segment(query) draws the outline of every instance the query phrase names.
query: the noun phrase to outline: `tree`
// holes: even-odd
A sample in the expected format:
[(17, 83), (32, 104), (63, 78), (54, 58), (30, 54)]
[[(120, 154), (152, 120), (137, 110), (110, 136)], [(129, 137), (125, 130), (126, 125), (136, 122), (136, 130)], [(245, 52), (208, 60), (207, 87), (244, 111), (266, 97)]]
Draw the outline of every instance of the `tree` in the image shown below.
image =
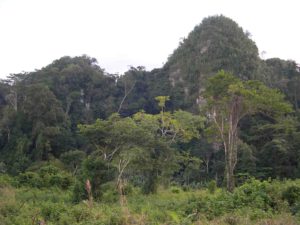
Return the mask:
[(61, 161), (70, 169), (73, 175), (74, 176), (75, 176), (78, 169), (82, 162), (85, 158), (86, 157), (86, 153), (82, 151), (78, 150), (74, 150), (63, 153), (60, 157)]
[(159, 177), (164, 177), (167, 182), (170, 174), (174, 173), (175, 167), (176, 155), (173, 146), (176, 142), (187, 142), (194, 138), (199, 138), (199, 130), (203, 127), (204, 117), (196, 116), (188, 112), (182, 111), (180, 110), (173, 113), (165, 111), (167, 101), (169, 101), (169, 96), (159, 96), (155, 98), (161, 110), (159, 114), (152, 115), (141, 112), (135, 114), (133, 118), (140, 127), (144, 127), (145, 130), (150, 131), (154, 141), (150, 142), (147, 146), (148, 149), (147, 154), (142, 155), (140, 162), (140, 169), (145, 172), (146, 181), (144, 187), (144, 193), (152, 193), (156, 191), (156, 186)]
[(140, 126), (130, 117), (122, 118), (117, 114), (113, 114), (106, 120), (97, 119), (95, 123), (88, 125), (79, 125), (79, 129), (82, 134), (87, 137), (94, 151), (93, 155), (100, 160), (111, 167), (116, 168), (116, 186), (122, 199), (124, 184), (124, 175), (127, 171), (127, 168), (131, 166), (132, 162), (137, 161), (136, 159), (141, 157), (142, 154), (145, 154), (146, 148), (146, 143), (150, 142), (153, 138), (147, 130)]
[(223, 145), (225, 153), (225, 175), (227, 183), (227, 189), (232, 192), (235, 185), (234, 176), (234, 172), (237, 162), (238, 130), (239, 121), (247, 115), (252, 115), (258, 113), (262, 113), (269, 117), (277, 118), (282, 115), (292, 111), (291, 105), (284, 101), (284, 95), (275, 89), (268, 88), (260, 82), (251, 80), (247, 81), (242, 81), (231, 74), (221, 71), (214, 76), (208, 79), (208, 84), (204, 94), (207, 102), (208, 116), (213, 123), (215, 130)]
[[(168, 99), (166, 95), (157, 97), (158, 104), (162, 111), (158, 114), (154, 115), (143, 112), (136, 113), (133, 117), (129, 117), (123, 118), (116, 114), (111, 115), (107, 120), (102, 120), (98, 119), (94, 124), (86, 125), (79, 125), (79, 129), (82, 134), (87, 137), (94, 150), (99, 152), (99, 157), (115, 166), (118, 171), (116, 182), (118, 187), (123, 186), (123, 179), (130, 175), (139, 175), (145, 178), (145, 186), (147, 186), (147, 193), (154, 192), (159, 177), (166, 174), (170, 175), (169, 171), (173, 162), (175, 162), (175, 154), (171, 145), (177, 141), (185, 141), (193, 138), (197, 138), (199, 134), (198, 130), (203, 124), (203, 118), (191, 114), (183, 111), (177, 111), (173, 113), (165, 112), (165, 104)], [(130, 173), (129, 168), (134, 168)]]
[[(262, 115), (258, 115), (250, 117), (244, 119), (240, 126), (241, 133), (240, 134), (240, 138), (252, 148), (255, 159), (256, 168), (253, 174), (256, 177), (266, 179), (269, 177), (274, 178), (278, 177), (283, 178), (295, 178), (299, 177), (299, 146), (299, 139), (300, 135), (299, 128), (299, 121), (296, 117), (288, 116), (276, 121), (272, 119), (263, 117)], [(246, 165), (239, 163), (238, 167), (239, 171), (245, 171)]]

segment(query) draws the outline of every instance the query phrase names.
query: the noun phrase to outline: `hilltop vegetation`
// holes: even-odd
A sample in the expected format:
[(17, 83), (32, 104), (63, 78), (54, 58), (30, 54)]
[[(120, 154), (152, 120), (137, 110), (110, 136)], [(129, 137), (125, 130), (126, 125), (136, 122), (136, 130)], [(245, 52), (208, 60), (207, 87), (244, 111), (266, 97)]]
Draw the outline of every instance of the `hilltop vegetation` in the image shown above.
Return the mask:
[(131, 68), (121, 76), (107, 73), (94, 58), (88, 56), (62, 57), (43, 68), (30, 73), (12, 74), (0, 83), (0, 199), (0, 220), (5, 224), (37, 224), (41, 222), (48, 224), (231, 224), (266, 224), (268, 219), (276, 225), (280, 214), (291, 224), (299, 222), (300, 187), (298, 179), (300, 175), (300, 123), (299, 112), (300, 70), (296, 62), (277, 59), (260, 60), (257, 47), (250, 37), (237, 23), (223, 16), (212, 16), (204, 19), (179, 45), (162, 68), (146, 71), (144, 67)]

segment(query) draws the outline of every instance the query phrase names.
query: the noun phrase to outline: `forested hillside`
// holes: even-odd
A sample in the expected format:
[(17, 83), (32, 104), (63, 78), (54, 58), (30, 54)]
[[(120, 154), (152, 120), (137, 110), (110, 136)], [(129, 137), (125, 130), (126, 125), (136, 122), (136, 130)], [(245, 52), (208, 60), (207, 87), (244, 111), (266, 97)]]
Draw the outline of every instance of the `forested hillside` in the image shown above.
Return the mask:
[[(205, 217), (205, 221), (215, 220), (221, 216), (235, 212), (239, 208), (247, 209), (257, 207), (257, 211), (249, 213), (249, 221), (257, 221), (282, 213), (287, 214), (287, 220), (295, 220), (289, 214), (300, 215), (300, 192), (299, 181), (285, 181), (286, 185), (269, 179), (287, 180), (300, 178), (300, 120), (299, 115), (300, 93), (300, 69), (296, 62), (276, 58), (264, 60), (259, 57), (258, 49), (249, 32), (245, 32), (235, 21), (223, 16), (207, 17), (182, 41), (163, 67), (148, 71), (142, 66), (132, 67), (121, 76), (107, 73), (97, 60), (86, 55), (75, 57), (64, 56), (41, 69), (27, 73), (13, 74), (0, 82), (0, 201), (0, 220), (5, 224), (35, 224), (41, 222), (49, 224), (192, 224)], [(164, 187), (164, 191), (158, 194), (172, 198), (178, 197), (184, 207), (180, 208), (177, 203), (148, 199), (166, 210), (166, 214), (149, 215), (150, 208), (139, 211), (137, 198), (146, 202), (149, 194), (154, 194)], [(57, 194), (44, 200), (51, 205), (38, 206), (21, 192), (30, 188), (37, 191), (37, 201), (43, 201), (41, 191), (55, 188)], [(107, 209), (100, 206), (101, 202), (113, 205), (108, 217), (97, 223), (97, 209), (104, 215)], [(66, 212), (68, 207), (73, 207), (74, 220), (63, 219), (58, 211)], [(70, 206), (65, 206), (61, 209), (54, 209), (63, 198)], [(224, 219), (224, 224), (241, 224), (230, 217)], [(22, 215), (17, 209), (22, 202), (27, 202)], [(83, 200), (88, 210), (80, 214)], [(230, 192), (218, 191), (214, 196), (217, 187), (226, 189)], [(37, 214), (31, 215), (30, 208), (34, 208)], [(49, 198), (61, 198), (53, 203)], [(208, 187), (207, 197), (202, 189)], [(187, 192), (188, 197), (182, 195), (183, 190)], [(226, 205), (214, 205), (221, 201)], [(165, 191), (171, 186), (171, 193)], [(16, 191), (10, 194), (9, 189)]]

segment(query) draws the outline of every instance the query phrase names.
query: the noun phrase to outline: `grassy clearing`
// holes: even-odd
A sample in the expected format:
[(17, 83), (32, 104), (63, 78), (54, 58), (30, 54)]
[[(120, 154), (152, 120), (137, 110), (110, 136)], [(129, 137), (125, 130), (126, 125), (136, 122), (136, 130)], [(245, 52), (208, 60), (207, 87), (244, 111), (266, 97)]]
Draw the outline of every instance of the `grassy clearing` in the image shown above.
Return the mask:
[[(99, 202), (94, 202), (91, 208), (85, 200), (76, 205), (72, 201), (72, 190), (63, 190), (55, 187), (47, 188), (42, 188), (14, 187), (2, 180), (0, 187), (0, 225), (28, 225), (33, 224), (62, 225), (76, 224), (79, 225), (128, 225), (132, 224), (147, 225), (154, 225), (158, 224), (171, 225), (188, 225), (192, 224), (197, 225), (238, 225), (242, 224), (249, 225), (255, 224), (268, 225), (293, 225), (300, 224), (299, 208), (297, 190), (289, 187), (300, 187), (300, 181), (272, 182), (262, 182), (254, 180), (241, 186), (232, 195), (218, 188), (213, 194), (207, 189), (202, 189), (183, 191), (180, 187), (160, 188), (157, 194), (147, 195), (143, 195), (138, 188), (132, 188), (131, 193), (125, 196), (126, 204), (121, 208), (119, 201), (119, 195), (112, 198), (108, 192), (106, 198)], [(288, 201), (289, 194), (294, 200), (292, 205)], [(291, 189), (291, 193), (285, 193)]]

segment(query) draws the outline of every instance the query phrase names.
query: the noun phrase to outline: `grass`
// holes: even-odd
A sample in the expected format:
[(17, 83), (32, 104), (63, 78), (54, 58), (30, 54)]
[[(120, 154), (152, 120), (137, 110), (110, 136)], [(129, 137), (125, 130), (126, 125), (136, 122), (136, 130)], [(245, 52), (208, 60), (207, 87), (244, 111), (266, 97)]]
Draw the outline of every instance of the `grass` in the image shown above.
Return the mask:
[[(255, 190), (260, 192), (258, 194), (254, 193), (253, 196), (264, 196), (259, 188), (262, 183), (254, 183), (250, 185), (242, 187), (233, 194), (229, 194), (220, 189), (213, 193), (206, 189), (184, 191), (178, 187), (174, 188), (160, 188), (157, 194), (147, 195), (143, 195), (138, 188), (134, 188), (131, 194), (127, 195), (127, 209), (128, 215), (125, 214), (118, 201), (112, 202), (95, 202), (90, 208), (85, 200), (78, 204), (73, 204), (71, 200), (71, 190), (62, 190), (58, 188), (43, 188), (43, 189), (23, 187), (16, 188), (7, 184), (0, 184), (0, 225), (29, 225), (39, 224), (42, 220), (48, 225), (128, 225), (132, 224), (145, 225), (209, 225), (252, 225), (256, 224), (261, 225), (293, 225), (300, 224), (300, 218), (299, 214), (292, 215), (286, 202), (282, 200), (280, 195), (275, 191), (290, 185), (299, 185), (299, 181), (292, 182), (288, 181), (286, 182), (274, 182), (267, 190), (272, 190), (272, 196), (276, 196), (276, 201), (270, 203), (279, 205), (279, 209), (267, 208), (261, 202), (261, 198), (255, 198), (253, 201), (251, 196), (248, 192)], [(246, 189), (248, 191), (246, 196), (250, 196), (250, 200), (242, 196)], [(248, 200), (252, 202), (247, 203)]]

